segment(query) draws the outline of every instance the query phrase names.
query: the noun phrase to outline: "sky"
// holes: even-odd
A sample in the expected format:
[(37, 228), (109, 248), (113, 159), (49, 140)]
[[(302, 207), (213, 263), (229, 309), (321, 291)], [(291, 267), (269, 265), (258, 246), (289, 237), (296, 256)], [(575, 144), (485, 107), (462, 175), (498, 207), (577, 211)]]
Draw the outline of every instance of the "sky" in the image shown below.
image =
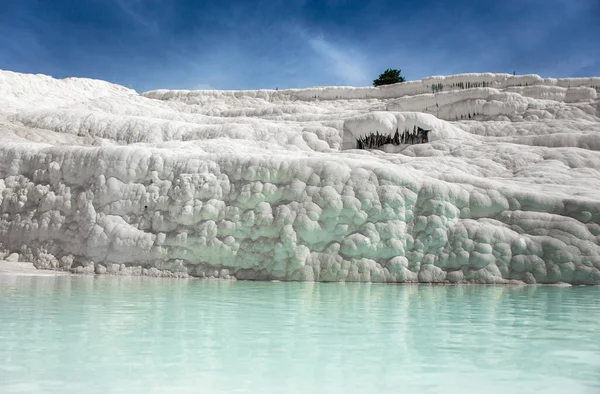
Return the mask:
[(408, 81), (428, 76), (473, 72), (534, 73), (546, 77), (600, 76), (600, 0), (394, 0), (213, 0), (0, 0), (0, 69), (50, 75), (57, 78), (82, 77), (102, 79), (129, 87), (141, 92), (154, 89), (279, 89), (331, 85), (368, 86), (386, 68), (400, 69)]

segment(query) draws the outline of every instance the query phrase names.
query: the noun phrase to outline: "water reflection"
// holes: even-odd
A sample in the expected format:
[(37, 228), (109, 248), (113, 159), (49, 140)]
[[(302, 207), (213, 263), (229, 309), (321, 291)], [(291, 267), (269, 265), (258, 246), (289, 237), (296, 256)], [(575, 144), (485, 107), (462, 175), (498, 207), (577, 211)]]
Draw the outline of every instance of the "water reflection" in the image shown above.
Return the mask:
[(12, 277), (0, 277), (0, 392), (77, 392), (238, 392), (454, 392), (597, 392), (600, 388), (600, 336), (598, 332), (600, 288), (457, 286), (411, 286), (348, 284), (221, 282), (109, 277)]

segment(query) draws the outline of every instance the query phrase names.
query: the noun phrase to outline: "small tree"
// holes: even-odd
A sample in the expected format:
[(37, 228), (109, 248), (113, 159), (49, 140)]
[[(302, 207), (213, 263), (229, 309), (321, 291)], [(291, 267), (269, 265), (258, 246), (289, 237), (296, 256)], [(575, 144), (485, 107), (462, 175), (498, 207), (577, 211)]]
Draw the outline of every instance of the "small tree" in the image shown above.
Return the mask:
[(398, 83), (405, 82), (405, 78), (400, 75), (401, 70), (393, 69), (390, 68), (380, 75), (379, 78), (373, 81), (373, 86), (378, 86)]

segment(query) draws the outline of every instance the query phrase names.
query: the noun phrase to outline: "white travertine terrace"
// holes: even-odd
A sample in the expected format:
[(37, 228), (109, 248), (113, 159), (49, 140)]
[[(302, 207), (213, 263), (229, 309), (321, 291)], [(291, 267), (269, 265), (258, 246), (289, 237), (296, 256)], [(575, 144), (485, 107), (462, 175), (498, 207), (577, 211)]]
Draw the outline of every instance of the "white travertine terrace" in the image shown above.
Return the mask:
[[(216, 277), (221, 278), (335, 281), (475, 283), (547, 283), (600, 284), (600, 78), (550, 79), (535, 75), (467, 74), (439, 77), (376, 88), (330, 87), (287, 90), (235, 91), (153, 91), (142, 94), (107, 82), (73, 78), (58, 80), (45, 76), (0, 72), (0, 258), (18, 253), (20, 260), (33, 262), (37, 267), (103, 274)], [(430, 130), (428, 143), (384, 145), (374, 150), (356, 150), (357, 140), (376, 133), (387, 136), (418, 128)]]

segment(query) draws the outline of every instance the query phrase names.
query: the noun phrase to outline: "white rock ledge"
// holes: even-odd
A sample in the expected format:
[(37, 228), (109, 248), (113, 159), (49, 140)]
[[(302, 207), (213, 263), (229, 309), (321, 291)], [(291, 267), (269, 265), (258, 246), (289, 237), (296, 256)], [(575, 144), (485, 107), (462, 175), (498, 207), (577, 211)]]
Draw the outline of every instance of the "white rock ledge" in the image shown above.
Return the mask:
[(32, 263), (13, 262), (2, 260), (0, 260), (0, 275), (7, 275), (30, 276), (59, 276), (68, 275), (68, 273), (60, 271), (52, 270), (37, 269)]

